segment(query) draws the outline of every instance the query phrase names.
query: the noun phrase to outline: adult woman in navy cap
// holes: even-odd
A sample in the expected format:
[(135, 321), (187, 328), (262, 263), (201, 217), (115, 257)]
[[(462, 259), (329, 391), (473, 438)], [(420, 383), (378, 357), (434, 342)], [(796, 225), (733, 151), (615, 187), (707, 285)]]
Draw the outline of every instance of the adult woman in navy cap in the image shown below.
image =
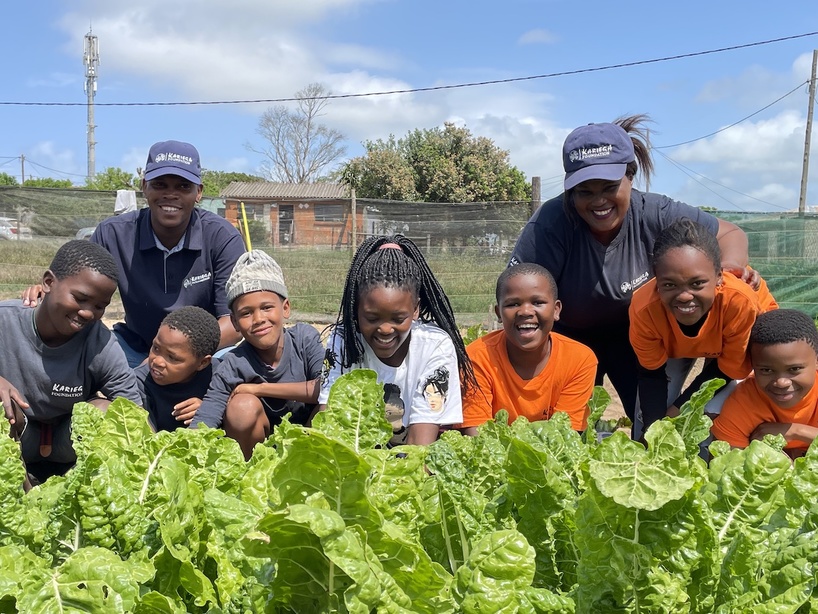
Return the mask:
[(567, 138), (563, 147), (564, 193), (544, 203), (525, 226), (515, 246), (510, 263), (534, 262), (547, 268), (555, 277), (563, 309), (553, 329), (591, 347), (599, 360), (597, 385), (607, 373), (629, 417), (634, 420), (637, 395), (637, 360), (628, 338), (628, 308), (633, 291), (653, 277), (650, 260), (656, 235), (677, 218), (688, 218), (704, 225), (716, 235), (722, 252), (722, 268), (752, 282), (753, 272), (748, 269), (748, 240), (742, 230), (699, 209), (658, 194), (640, 192), (633, 188), (634, 179), (640, 171), (648, 178), (653, 167), (643, 127), (646, 115), (622, 118), (613, 123), (591, 124), (577, 128)]

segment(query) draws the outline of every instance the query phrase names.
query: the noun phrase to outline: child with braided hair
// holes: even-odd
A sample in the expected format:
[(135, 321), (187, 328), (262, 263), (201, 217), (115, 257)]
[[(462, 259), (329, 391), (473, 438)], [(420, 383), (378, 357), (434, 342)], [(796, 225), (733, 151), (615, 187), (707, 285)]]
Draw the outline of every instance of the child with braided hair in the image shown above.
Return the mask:
[(358, 368), (373, 369), (384, 386), (387, 416), (393, 426), (392, 446), (403, 443), (423, 445), (433, 442), (437, 437), (441, 426), (459, 424), (462, 420), (461, 384), (467, 391), (476, 385), (474, 373), (456, 324), (450, 302), (416, 245), (403, 235), (370, 237), (356, 251), (346, 279), (341, 306), (328, 345), (319, 403), (322, 410), (328, 399), (330, 387), (342, 373)]

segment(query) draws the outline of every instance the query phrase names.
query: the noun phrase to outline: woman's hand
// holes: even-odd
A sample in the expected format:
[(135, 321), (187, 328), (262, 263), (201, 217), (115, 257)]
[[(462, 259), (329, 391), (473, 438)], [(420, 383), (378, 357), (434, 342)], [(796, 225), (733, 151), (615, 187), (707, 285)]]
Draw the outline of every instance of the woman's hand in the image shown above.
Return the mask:
[(757, 271), (748, 266), (744, 267), (737, 265), (733, 265), (722, 262), (722, 271), (726, 271), (729, 272), (749, 285), (754, 290), (758, 290), (761, 282), (761, 276)]

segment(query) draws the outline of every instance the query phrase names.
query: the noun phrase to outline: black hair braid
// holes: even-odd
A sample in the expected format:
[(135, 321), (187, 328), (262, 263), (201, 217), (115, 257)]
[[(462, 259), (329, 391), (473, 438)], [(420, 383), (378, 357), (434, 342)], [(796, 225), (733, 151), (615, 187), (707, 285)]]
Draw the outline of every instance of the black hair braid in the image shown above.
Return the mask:
[(670, 249), (684, 247), (692, 247), (701, 252), (712, 262), (717, 275), (721, 275), (721, 251), (716, 236), (702, 225), (687, 218), (680, 218), (671, 223), (662, 230), (655, 240), (651, 260), (652, 267), (655, 271), (657, 263)]
[[(396, 287), (410, 291), (418, 300), (420, 321), (433, 323), (446, 332), (454, 344), (464, 391), (476, 386), (476, 379), (454, 316), (450, 301), (418, 248), (410, 239), (400, 234), (392, 236), (375, 236), (364, 241), (355, 253), (347, 276), (336, 326), (342, 327), (343, 349), (340, 357), (341, 365), (346, 368), (359, 361), (364, 351), (363, 345), (358, 336), (357, 313), (359, 298), (363, 293), (379, 286)], [(380, 249), (382, 245), (390, 243), (398, 245), (400, 249), (389, 248)]]

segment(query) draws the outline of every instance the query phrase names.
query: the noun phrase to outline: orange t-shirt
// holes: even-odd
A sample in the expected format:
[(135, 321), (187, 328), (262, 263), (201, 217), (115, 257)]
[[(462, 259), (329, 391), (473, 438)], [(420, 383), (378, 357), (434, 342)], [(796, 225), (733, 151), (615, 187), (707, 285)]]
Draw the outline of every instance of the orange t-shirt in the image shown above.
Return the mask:
[(556, 412), (568, 413), (574, 430), (585, 430), (588, 412), (587, 404), (592, 394), (596, 373), (597, 360), (592, 350), (585, 345), (559, 334), (551, 332), (551, 356), (540, 374), (529, 380), (522, 379), (511, 365), (507, 350), (505, 331), (499, 330), (486, 335), (467, 345), (467, 352), (472, 362), (478, 387), (463, 400), (463, 427), (478, 426), (492, 419), (497, 412), (504, 408), (509, 414), (509, 423), (521, 415), (532, 421), (547, 420)]
[(634, 293), (629, 310), (630, 322), (629, 337), (641, 365), (647, 369), (657, 369), (666, 363), (669, 358), (717, 358), (719, 369), (732, 379), (744, 379), (751, 371), (747, 348), (751, 329), (761, 309), (758, 296), (748, 284), (729, 273), (723, 273), (723, 284), (717, 287), (713, 305), (706, 315), (704, 323), (695, 337), (689, 337), (684, 334), (675, 318), (660, 300), (654, 279), (645, 284)]
[[(758, 387), (755, 377), (751, 375), (746, 381), (741, 382), (725, 401), (721, 413), (715, 420), (711, 429), (714, 438), (728, 442), (731, 446), (741, 448), (747, 447), (750, 442), (750, 436), (760, 424), (771, 422), (804, 424), (818, 428), (818, 385), (814, 385), (801, 402), (793, 408), (785, 409), (778, 406)], [(790, 441), (785, 448), (808, 448), (810, 443), (801, 441)]]

